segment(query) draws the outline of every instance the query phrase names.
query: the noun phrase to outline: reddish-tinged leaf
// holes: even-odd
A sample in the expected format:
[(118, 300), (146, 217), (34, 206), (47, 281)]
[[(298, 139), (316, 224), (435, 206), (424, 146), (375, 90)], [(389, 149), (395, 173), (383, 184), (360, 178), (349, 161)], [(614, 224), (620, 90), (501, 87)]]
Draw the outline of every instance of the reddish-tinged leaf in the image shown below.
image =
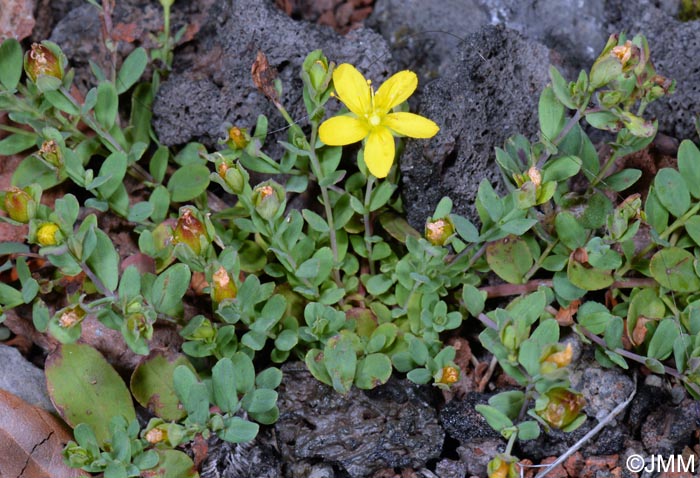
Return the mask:
[(64, 446), (72, 437), (67, 427), (58, 419), (43, 409), (30, 405), (9, 392), (0, 389), (0, 451), (0, 477), (45, 478), (70, 478), (90, 475), (80, 470), (72, 469), (63, 463), (61, 452)]

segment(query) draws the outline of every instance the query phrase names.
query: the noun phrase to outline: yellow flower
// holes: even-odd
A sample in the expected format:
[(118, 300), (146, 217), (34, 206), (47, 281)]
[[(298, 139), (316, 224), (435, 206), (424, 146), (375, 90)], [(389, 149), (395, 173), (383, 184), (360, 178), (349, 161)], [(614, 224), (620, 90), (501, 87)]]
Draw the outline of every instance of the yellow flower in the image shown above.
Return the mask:
[(57, 237), (57, 233), (59, 233), (59, 228), (57, 224), (53, 223), (46, 223), (38, 228), (37, 233), (37, 242), (42, 246), (54, 246), (58, 244), (59, 240)]
[(430, 138), (438, 132), (439, 128), (433, 121), (416, 114), (405, 112), (389, 112), (395, 107), (407, 100), (417, 87), (417, 75), (407, 70), (395, 74), (382, 84), (375, 94), (369, 83), (355, 67), (349, 64), (341, 64), (333, 71), (333, 81), (337, 97), (347, 106), (351, 114), (330, 118), (321, 125), (319, 131), (320, 138), (326, 145), (337, 146), (351, 144), (366, 138), (364, 159), (369, 171), (378, 178), (386, 177), (394, 161), (395, 149), (393, 134), (419, 138)]

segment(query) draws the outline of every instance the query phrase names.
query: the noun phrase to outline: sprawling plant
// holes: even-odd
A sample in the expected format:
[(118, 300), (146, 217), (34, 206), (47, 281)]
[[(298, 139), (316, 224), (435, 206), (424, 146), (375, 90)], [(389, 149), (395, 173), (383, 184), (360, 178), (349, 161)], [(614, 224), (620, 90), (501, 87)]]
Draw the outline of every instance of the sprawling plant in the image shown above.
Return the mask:
[[(12, 134), (0, 142), (0, 154), (29, 153), (13, 175), (13, 187), (2, 193), (3, 222), (28, 226), (27, 243), (5, 243), (1, 251), (17, 269), (18, 282), (0, 285), (2, 308), (31, 307), (34, 326), (65, 344), (46, 366), (53, 397), (76, 436), (63, 453), (68, 464), (108, 476), (137, 476), (146, 469), (184, 466), (189, 458), (173, 449), (211, 432), (234, 443), (254, 439), (260, 424), (277, 420), (276, 391), (283, 375), (272, 364), (302, 358), (313, 376), (344, 394), (354, 386), (371, 390), (399, 372), (417, 383), (448, 387), (460, 379), (454, 349), (443, 342), (469, 319), (485, 325), (479, 340), (522, 389), (499, 393), (477, 408), (508, 441), (507, 448), (489, 464), (490, 477), (517, 477), (520, 471), (512, 450), (517, 440), (536, 439), (542, 427), (573, 430), (585, 420), (583, 397), (569, 386), (572, 347), (560, 342), (561, 327), (570, 327), (595, 348), (602, 365), (627, 368), (630, 359), (683, 381), (694, 396), (700, 395), (700, 317), (698, 256), (700, 243), (700, 151), (688, 139), (681, 144), (677, 169), (661, 169), (646, 197), (623, 194), (642, 174), (633, 168), (615, 171), (616, 159), (647, 147), (656, 134), (658, 124), (643, 117), (647, 104), (673, 91), (673, 83), (655, 72), (644, 37), (612, 36), (589, 72), (568, 83), (554, 67), (539, 102), (540, 135), (535, 143), (516, 135), (494, 152), (509, 192), (502, 196), (484, 179), (475, 200), (481, 227), (452, 212), (452, 201), (443, 198), (420, 234), (404, 220), (397, 190), (396, 137), (430, 138), (440, 131), (433, 121), (407, 111), (405, 102), (418, 86), (415, 74), (403, 70), (376, 89), (351, 64), (334, 65), (319, 50), (309, 54), (300, 71), (308, 124), (296, 124), (280, 101), (283, 86), (261, 52), (253, 68), (253, 80), (290, 125), (281, 156), (265, 154), (268, 120), (260, 115), (255, 126), (231, 124), (218, 152), (193, 142), (174, 154), (151, 134), (149, 108), (159, 81), (139, 83), (149, 61), (148, 51), (136, 49), (109, 75), (94, 65), (97, 86), (80, 97), (72, 86), (73, 74), (58, 46), (45, 41), (24, 54), (14, 39), (0, 45), (0, 106), (17, 126), (0, 126)], [(94, 348), (77, 344), (84, 320), (95, 320), (121, 333), (126, 344), (144, 359), (131, 377), (129, 389)], [(152, 259), (152, 268), (122, 267), (114, 240), (98, 226), (100, 216), (115, 215), (137, 236), (140, 253)], [(184, 340), (179, 353), (151, 352), (150, 342), (158, 321), (174, 324)], [(615, 133), (610, 155), (602, 161), (580, 122)], [(69, 181), (75, 191), (46, 206), (41, 199), (44, 190)], [(55, 273), (45, 277), (32, 273), (26, 261), (33, 256), (48, 259)], [(184, 311), (185, 293), (195, 288), (205, 306), (195, 316)], [(75, 377), (74, 370), (89, 366), (110, 379), (96, 384)], [(135, 419), (132, 396), (154, 415), (144, 428)], [(151, 59), (170, 59), (172, 42), (166, 34)], [(103, 400), (102, 413), (84, 413), (85, 400)], [(361, 141), (355, 166), (341, 147)], [(131, 117), (120, 118), (120, 100), (131, 94)], [(129, 189), (132, 177), (148, 190), (138, 200)], [(339, 113), (325, 120), (332, 97), (343, 102)], [(289, 198), (303, 196), (317, 199), (292, 208)], [(65, 277), (78, 278), (78, 289), (63, 286)], [(269, 178), (252, 185), (250, 172)], [(221, 197), (213, 196), (212, 182), (224, 189)], [(508, 303), (488, 301), (496, 297), (516, 297)], [(503, 283), (486, 284), (495, 274)]]

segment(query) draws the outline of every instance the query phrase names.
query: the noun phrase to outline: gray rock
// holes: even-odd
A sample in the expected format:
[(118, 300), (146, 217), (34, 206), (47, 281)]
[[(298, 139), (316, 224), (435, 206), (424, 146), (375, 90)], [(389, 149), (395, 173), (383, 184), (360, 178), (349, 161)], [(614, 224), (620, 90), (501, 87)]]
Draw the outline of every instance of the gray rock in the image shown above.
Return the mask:
[(390, 45), (394, 57), (401, 68), (407, 68), (417, 72), (421, 80), (428, 80), (445, 74), (452, 62), (460, 56), (460, 51), (464, 46), (464, 39), (467, 35), (478, 32), (482, 26), (489, 23), (489, 15), (479, 0), (445, 0), (430, 2), (418, 0), (381, 0), (376, 3), (373, 13), (366, 22), (367, 26), (380, 32)]
[(467, 464), (462, 461), (458, 461), (447, 459), (442, 459), (436, 464), (435, 473), (438, 477), (443, 478), (462, 478), (466, 476), (467, 470)]
[(647, 418), (641, 429), (641, 439), (648, 453), (655, 455), (669, 456), (681, 453), (685, 447), (692, 444), (694, 434), (697, 427), (697, 410), (693, 400), (689, 399), (680, 406), (672, 406), (668, 404), (664, 404), (654, 409)]
[[(619, 368), (607, 369), (602, 367), (595, 362), (589, 362), (581, 360), (577, 365), (571, 376), (572, 388), (581, 392), (586, 400), (586, 405), (583, 410), (588, 416), (597, 418), (599, 420), (606, 416), (619, 404), (625, 401), (635, 388), (634, 381)], [(619, 414), (616, 419), (620, 421), (624, 414)]]
[[(279, 392), (280, 417), (275, 426), (279, 450), (286, 460), (301, 462), (336, 464), (354, 478), (369, 476), (381, 468), (420, 468), (429, 460), (440, 457), (445, 433), (439, 425), (428, 387), (420, 387), (405, 380), (392, 379), (385, 385), (367, 393), (353, 388), (347, 395), (341, 395), (312, 377), (302, 363), (283, 365), (284, 377)], [(301, 467), (296, 463), (292, 469)]]
[(536, 111), (540, 92), (548, 82), (548, 67), (550, 63), (550, 51), (539, 43), (525, 39), (517, 32), (500, 27), (488, 26), (469, 38), (460, 58), (453, 63), (448, 74), (426, 86), (421, 99), (420, 113), (436, 122), (442, 130), (431, 140), (408, 141), (400, 163), (404, 201), (409, 222), (421, 231), (426, 219), (443, 196), (448, 196), (454, 201), (455, 211), (474, 220), (478, 220), (473, 204), (480, 181), (485, 178), (497, 187), (500, 182), (500, 172), (495, 162), (494, 146), (502, 147), (507, 138), (518, 133), (534, 137), (538, 127)]
[(654, 2), (647, 0), (631, 3), (621, 0), (610, 3), (617, 6), (617, 14), (611, 25), (611, 32), (625, 30), (631, 36), (641, 33), (645, 35), (648, 41), (652, 59), (658, 74), (676, 80), (676, 92), (669, 97), (663, 98), (650, 105), (646, 114), (659, 120), (659, 131), (680, 139), (698, 139), (694, 123), (700, 109), (700, 86), (697, 80), (700, 69), (700, 57), (696, 54), (700, 49), (700, 20), (688, 22), (680, 22), (666, 9), (657, 7)]
[(502, 440), (492, 439), (476, 439), (460, 446), (457, 450), (461, 462), (466, 464), (468, 476), (476, 476), (483, 477), (487, 476), (487, 466), (489, 461), (499, 453), (503, 453), (505, 449), (505, 445)]
[(253, 441), (245, 443), (231, 443), (221, 440), (214, 436), (209, 439), (209, 450), (201, 468), (201, 478), (277, 478), (282, 476), (281, 459), (275, 448), (274, 440), (270, 428), (262, 428), (259, 434)]
[(386, 43), (380, 35), (368, 29), (358, 29), (342, 37), (329, 28), (291, 19), (267, 0), (218, 0), (212, 10), (210, 27), (201, 31), (193, 47), (198, 53), (188, 55), (189, 60), (175, 64), (175, 73), (162, 85), (154, 104), (154, 126), (161, 142), (170, 146), (196, 140), (212, 147), (223, 133), (225, 123), (247, 128), (254, 127), (258, 114), (265, 114), (270, 121), (269, 131), (281, 130), (267, 142), (271, 144), (287, 137), (283, 131), (286, 124), (274, 107), (253, 85), (250, 71), (258, 51), (264, 52), (271, 66), (277, 70), (283, 87), (282, 103), (294, 119), (304, 126), (306, 113), (301, 97), (302, 89), (300, 73), (303, 60), (310, 51), (321, 48), (331, 61), (338, 63), (349, 62), (356, 66), (366, 77), (379, 82), (395, 69)]
[(2, 374), (0, 374), (0, 389), (6, 390), (21, 398), (29, 404), (40, 407), (51, 412), (55, 412), (54, 408), (49, 397), (46, 385), (46, 379), (43, 371), (36, 367), (25, 359), (16, 348), (7, 346), (0, 344), (0, 363), (2, 363)]
[(518, 31), (528, 38), (542, 43), (560, 54), (563, 62), (576, 70), (589, 67), (605, 44), (609, 35), (607, 31), (608, 19), (607, 0), (526, 0), (481, 0), (488, 11), (492, 21)]
[(480, 413), (475, 410), (475, 406), (479, 404), (487, 404), (492, 394), (481, 393), (477, 392), (471, 392), (466, 395), (464, 399), (454, 399), (447, 403), (440, 411), (440, 423), (443, 427), (449, 436), (463, 444), (470, 442), (475, 439), (481, 439), (485, 438), (494, 439), (502, 438), (500, 434), (488, 425), (487, 421)]

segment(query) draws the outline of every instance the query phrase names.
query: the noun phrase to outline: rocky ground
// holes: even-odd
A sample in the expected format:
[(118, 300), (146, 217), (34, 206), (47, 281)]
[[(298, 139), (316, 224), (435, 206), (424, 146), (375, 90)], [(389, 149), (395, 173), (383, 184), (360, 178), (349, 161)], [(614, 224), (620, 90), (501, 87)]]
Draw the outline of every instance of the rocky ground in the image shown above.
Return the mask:
[[(303, 119), (298, 73), (306, 53), (320, 47), (335, 63), (349, 62), (377, 83), (398, 69), (409, 68), (419, 73), (420, 87), (413, 109), (443, 125), (441, 133), (430, 141), (408, 143), (401, 159), (402, 192), (410, 223), (420, 228), (441, 197), (451, 196), (458, 212), (474, 217), (472, 206), (477, 186), (483, 177), (497, 183), (500, 174), (494, 160), (493, 149), (518, 131), (533, 138), (537, 130), (536, 110), (539, 92), (548, 82), (548, 65), (557, 64), (571, 80), (581, 68), (590, 66), (611, 32), (645, 33), (660, 73), (677, 81), (677, 93), (649, 109), (659, 122), (662, 139), (634, 160), (637, 167), (653, 175), (660, 161), (672, 161), (678, 140), (697, 137), (692, 121), (700, 109), (700, 21), (681, 22), (676, 18), (680, 2), (671, 0), (546, 0), (442, 0), (434, 3), (416, 0), (182, 0), (173, 5), (173, 27), (188, 26), (176, 54), (173, 74), (163, 83), (153, 108), (155, 129), (162, 143), (175, 147), (195, 140), (214, 148), (225, 123), (251, 127), (260, 112), (268, 115), (281, 140), (283, 123), (250, 80), (250, 67), (258, 50), (263, 50), (285, 86), (283, 101), (294, 118)], [(506, 444), (473, 409), (496, 391), (513, 385), (498, 373), (488, 384), (479, 381), (490, 359), (477, 345), (478, 328), (467, 325), (458, 337), (465, 374), (451, 395), (396, 378), (377, 390), (338, 395), (312, 378), (301, 364), (287, 363), (280, 393), (281, 419), (250, 444), (237, 446), (212, 441), (202, 477), (444, 477), (485, 476), (486, 462)], [(548, 477), (632, 477), (623, 466), (628, 455), (698, 453), (698, 410), (682, 389), (643, 371), (602, 370), (589, 350), (570, 338), (578, 353), (574, 386), (586, 395), (589, 420), (573, 434), (552, 433), (530, 443), (520, 443), (514, 453), (535, 463), (548, 463), (568, 449), (617, 406), (635, 394), (628, 407)], [(76, 0), (5, 0), (0, 15), (0, 36), (12, 33), (30, 41), (48, 38), (62, 46), (84, 85), (91, 83), (87, 60), (105, 61), (105, 53), (97, 41), (99, 25), (92, 5)], [(13, 348), (0, 344), (1, 387), (12, 391), (32, 404), (50, 409), (41, 372)], [(158, 30), (160, 18), (158, 2), (123, 0), (115, 9), (115, 23), (122, 36), (120, 55), (149, 42), (149, 32)], [(41, 353), (17, 336), (13, 344), (40, 363)], [(7, 185), (13, 162), (8, 157), (0, 167), (0, 186)], [(531, 469), (523, 476), (534, 476), (537, 470)]]

